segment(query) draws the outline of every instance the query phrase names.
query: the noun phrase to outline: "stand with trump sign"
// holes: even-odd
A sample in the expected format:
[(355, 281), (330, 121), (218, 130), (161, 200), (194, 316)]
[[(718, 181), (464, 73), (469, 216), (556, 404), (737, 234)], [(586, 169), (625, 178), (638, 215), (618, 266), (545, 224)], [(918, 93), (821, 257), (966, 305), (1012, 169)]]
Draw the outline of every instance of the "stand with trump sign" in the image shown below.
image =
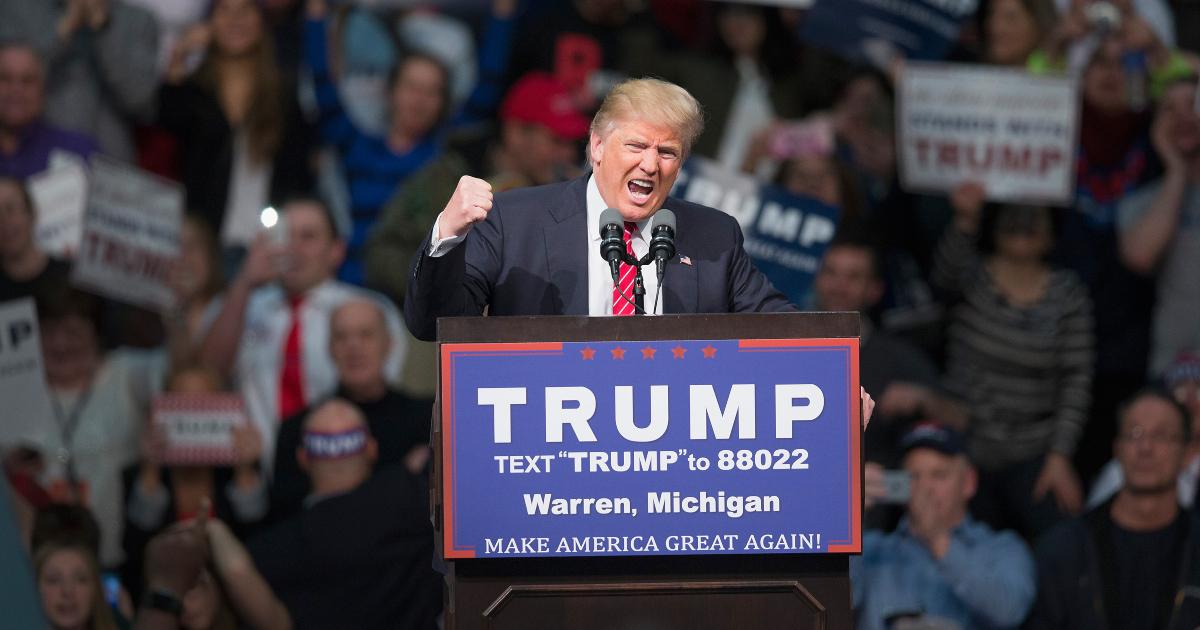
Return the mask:
[(851, 622), (846, 554), (861, 551), (861, 416), (858, 379), (858, 320), (855, 314), (784, 314), (609, 317), (453, 318), (439, 321), (440, 387), (434, 430), (435, 464), (433, 514), (439, 550), (448, 567), (448, 628), (611, 627), (675, 627), (692, 618), (691, 627), (841, 627)]

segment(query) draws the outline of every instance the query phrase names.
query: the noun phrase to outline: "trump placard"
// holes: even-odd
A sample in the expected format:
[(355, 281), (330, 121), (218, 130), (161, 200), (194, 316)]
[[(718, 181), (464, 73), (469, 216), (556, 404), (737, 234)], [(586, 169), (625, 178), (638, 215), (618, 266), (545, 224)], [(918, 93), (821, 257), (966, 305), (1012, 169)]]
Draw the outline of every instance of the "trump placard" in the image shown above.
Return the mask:
[(54, 419), (49, 391), (45, 380), (36, 307), (33, 298), (25, 298), (0, 303), (0, 400), (4, 404), (3, 429), (0, 433), (0, 443), (7, 445), (33, 442), (33, 438), (43, 433), (47, 423)]
[(247, 424), (243, 401), (240, 395), (219, 393), (193, 394), (174, 393), (160, 396), (153, 402), (153, 420), (162, 431), (165, 442), (165, 450), (161, 455), (161, 461), (168, 464), (187, 465), (232, 465), (236, 459), (233, 441), (233, 429)]
[(701, 157), (693, 157), (687, 161), (678, 176), (672, 195), (685, 200), (719, 209), (737, 219), (743, 231), (745, 251), (753, 260), (757, 268), (771, 281), (772, 285), (796, 304), (804, 304), (825, 251), (835, 235), (840, 216), (840, 210), (808, 197), (797, 196), (780, 187), (762, 184), (749, 175), (728, 170), (712, 160)]
[(443, 479), (443, 553), (446, 558), (809, 553), (858, 552), (860, 547), (858, 340), (852, 339), (755, 339), (452, 344), (441, 345), (441, 416)]
[(72, 283), (111, 298), (136, 305), (163, 310), (173, 306), (174, 295), (168, 281), (171, 266), (179, 254), (179, 238), (183, 216), (183, 193), (180, 187), (139, 169), (109, 159), (93, 158), (91, 183), (80, 248), (72, 273)]
[(1070, 203), (1074, 188), (1074, 164), (1079, 105), (1077, 80), (1064, 76), (1036, 76), (1020, 70), (968, 65), (912, 63), (902, 71), (898, 116), (899, 168), (903, 186), (909, 191), (947, 193), (966, 181), (983, 183), (988, 198), (995, 201), (1042, 203), (1064, 205)]

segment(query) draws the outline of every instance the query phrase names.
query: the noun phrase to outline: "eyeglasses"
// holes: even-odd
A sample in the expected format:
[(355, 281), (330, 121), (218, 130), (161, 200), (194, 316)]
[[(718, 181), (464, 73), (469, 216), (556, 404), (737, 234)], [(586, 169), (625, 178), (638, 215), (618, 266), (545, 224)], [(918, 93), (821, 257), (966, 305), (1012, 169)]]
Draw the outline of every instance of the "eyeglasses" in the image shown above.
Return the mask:
[(1152, 431), (1147, 431), (1141, 427), (1136, 427), (1127, 431), (1123, 431), (1118, 434), (1118, 438), (1122, 441), (1132, 443), (1136, 443), (1142, 440), (1145, 440), (1154, 445), (1171, 445), (1178, 444), (1183, 442), (1183, 435), (1178, 432)]

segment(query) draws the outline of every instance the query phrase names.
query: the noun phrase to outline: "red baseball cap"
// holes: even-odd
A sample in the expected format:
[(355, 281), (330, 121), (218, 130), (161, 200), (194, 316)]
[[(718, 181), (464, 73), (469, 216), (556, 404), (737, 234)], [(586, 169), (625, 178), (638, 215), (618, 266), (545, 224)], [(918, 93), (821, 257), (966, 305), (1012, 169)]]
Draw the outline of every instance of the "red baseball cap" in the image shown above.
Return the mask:
[(587, 135), (590, 125), (589, 119), (582, 114), (576, 106), (569, 91), (549, 74), (541, 72), (531, 72), (518, 80), (509, 90), (501, 106), (500, 116), (503, 121), (517, 121), (541, 125), (565, 140), (579, 140)]

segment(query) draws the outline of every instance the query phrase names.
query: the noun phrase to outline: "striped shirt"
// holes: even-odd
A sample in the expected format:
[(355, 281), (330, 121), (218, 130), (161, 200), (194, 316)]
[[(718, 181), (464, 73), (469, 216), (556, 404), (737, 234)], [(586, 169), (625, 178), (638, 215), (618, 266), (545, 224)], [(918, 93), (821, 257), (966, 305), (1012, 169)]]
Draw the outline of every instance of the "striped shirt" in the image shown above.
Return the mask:
[(1049, 451), (1072, 455), (1086, 422), (1090, 406), (1094, 348), (1093, 318), (1088, 290), (1071, 270), (1052, 270), (1043, 296), (1033, 305), (1012, 305), (1002, 294), (977, 253), (973, 239), (950, 226), (935, 252), (933, 283), (958, 294), (959, 302), (951, 308), (947, 340), (947, 387), (967, 401), (971, 410), (970, 443), (973, 460), (982, 467), (993, 468), (1045, 455)]

